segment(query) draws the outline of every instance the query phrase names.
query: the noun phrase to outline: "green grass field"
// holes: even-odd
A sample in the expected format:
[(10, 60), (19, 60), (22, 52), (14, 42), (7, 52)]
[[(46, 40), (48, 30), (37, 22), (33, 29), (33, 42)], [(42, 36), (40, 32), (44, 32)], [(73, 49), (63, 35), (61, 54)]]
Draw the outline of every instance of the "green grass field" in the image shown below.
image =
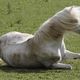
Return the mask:
[[(58, 11), (62, 9), (67, 6), (76, 5), (80, 5), (80, 0), (0, 0), (0, 35), (1, 35), (8, 32), (13, 31), (26, 32), (31, 33), (33, 34), (39, 27), (43, 22), (53, 15)], [(65, 63), (69, 63), (72, 64), (73, 68), (72, 70), (54, 70), (38, 69), (34, 70), (22, 69), (14, 69), (6, 66), (5, 67), (3, 62), (0, 62), (0, 80), (80, 80), (80, 60), (67, 60), (69, 61), (65, 61)], [(80, 51), (80, 36), (74, 33), (70, 32), (71, 33), (66, 33), (64, 37), (65, 37), (65, 41), (67, 48), (68, 49), (72, 51), (77, 52), (79, 53)]]

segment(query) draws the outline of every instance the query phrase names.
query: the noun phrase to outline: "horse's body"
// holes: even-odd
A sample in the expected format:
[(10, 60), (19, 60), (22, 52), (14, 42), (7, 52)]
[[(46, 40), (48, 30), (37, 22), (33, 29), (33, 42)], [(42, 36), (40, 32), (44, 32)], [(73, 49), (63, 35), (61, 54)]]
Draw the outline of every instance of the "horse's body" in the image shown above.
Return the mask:
[[(36, 42), (34, 42), (34, 36), (29, 34), (22, 33), (16, 32), (10, 32), (6, 34), (2, 36), (1, 35), (0, 42), (1, 42), (0, 45), (1, 46), (0, 49), (1, 53), (1, 57), (7, 64), (12, 66), (15, 67), (27, 67), (29, 68), (34, 67), (32, 68), (36, 67), (40, 67), (45, 65), (48, 64), (46, 65), (50, 64), (49, 65), (54, 62), (55, 62), (56, 59), (56, 62), (58, 58), (57, 55), (55, 55), (55, 58), (53, 58), (54, 55), (53, 54), (54, 50), (56, 54), (56, 52), (55, 48), (56, 50), (56, 48), (60, 48), (61, 44), (62, 44), (60, 40), (60, 42), (56, 42), (56, 40), (54, 44), (52, 40), (49, 44), (49, 42), (45, 42), (44, 44), (42, 43), (41, 45), (41, 43), (36, 45)], [(60, 47), (54, 47), (54, 45), (58, 46)], [(49, 51), (49, 55), (48, 53)], [(42, 65), (43, 63), (44, 65)]]
[(80, 54), (74, 54), (71, 52), (67, 50), (66, 50), (64, 42), (63, 36), (66, 30), (67, 31), (74, 31), (78, 33), (80, 33), (80, 18), (79, 20), (80, 16), (79, 14), (80, 12), (80, 7), (68, 7), (64, 9), (58, 13), (54, 16), (49, 19), (41, 25), (40, 29), (36, 32), (34, 36), (30, 34), (21, 33), (17, 32), (10, 32), (6, 34), (1, 36), (0, 39), (0, 57), (9, 65), (15, 67), (19, 67), (34, 68), (44, 66), (48, 68), (55, 68), (70, 69), (72, 68), (71, 65), (67, 64), (64, 64), (60, 62), (65, 59), (69, 59), (80, 58)]

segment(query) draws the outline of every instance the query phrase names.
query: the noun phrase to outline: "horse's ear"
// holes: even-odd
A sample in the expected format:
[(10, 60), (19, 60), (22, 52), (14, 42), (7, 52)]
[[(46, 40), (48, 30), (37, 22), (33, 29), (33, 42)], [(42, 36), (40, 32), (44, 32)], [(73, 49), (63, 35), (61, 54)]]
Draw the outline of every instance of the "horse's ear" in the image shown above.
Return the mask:
[(74, 6), (72, 6), (69, 10), (69, 12), (71, 12)]

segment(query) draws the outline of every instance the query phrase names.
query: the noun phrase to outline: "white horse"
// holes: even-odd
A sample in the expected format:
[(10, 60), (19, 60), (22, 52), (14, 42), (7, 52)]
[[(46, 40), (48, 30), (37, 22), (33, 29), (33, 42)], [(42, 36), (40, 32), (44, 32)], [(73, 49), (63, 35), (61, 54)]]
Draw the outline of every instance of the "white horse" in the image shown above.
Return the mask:
[(75, 32), (80, 33), (80, 7), (76, 6), (70, 6), (72, 7), (67, 7), (62, 10), (61, 11), (57, 13), (42, 24), (38, 31), (34, 34), (36, 35), (26, 34), (27, 33), (14, 32), (10, 32), (1, 36), (0, 39), (0, 58), (3, 60), (9, 65), (13, 67), (19, 67), (34, 68), (43, 66), (47, 68), (53, 68), (68, 69), (72, 69), (72, 66), (69, 64), (63, 64), (61, 61), (65, 59), (73, 59), (78, 58), (78, 59), (80, 58), (80, 54), (74, 54), (74, 53), (67, 50), (66, 50), (64, 42), (63, 36), (66, 31), (71, 31)]

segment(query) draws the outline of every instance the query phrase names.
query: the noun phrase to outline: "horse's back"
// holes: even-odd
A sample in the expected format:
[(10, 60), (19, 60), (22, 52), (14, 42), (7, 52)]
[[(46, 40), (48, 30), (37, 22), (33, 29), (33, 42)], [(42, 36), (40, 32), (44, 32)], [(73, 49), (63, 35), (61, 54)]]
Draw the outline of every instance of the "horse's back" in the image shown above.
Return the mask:
[(22, 43), (33, 37), (33, 35), (25, 33), (15, 32), (10, 32), (6, 34), (5, 34), (0, 37), (0, 41), (5, 42), (7, 44), (15, 44)]

